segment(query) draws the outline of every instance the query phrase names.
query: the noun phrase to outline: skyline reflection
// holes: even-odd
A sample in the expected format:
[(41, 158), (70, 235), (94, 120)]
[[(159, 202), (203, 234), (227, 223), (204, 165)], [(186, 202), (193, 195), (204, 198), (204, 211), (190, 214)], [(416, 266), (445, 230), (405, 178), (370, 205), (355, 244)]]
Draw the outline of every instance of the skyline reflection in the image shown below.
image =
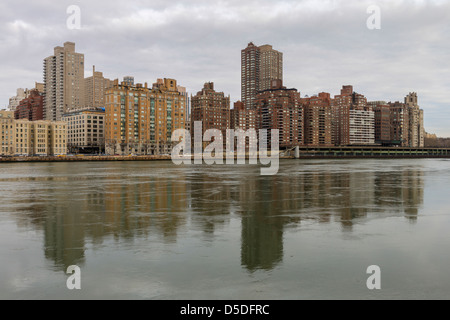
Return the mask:
[(281, 163), (280, 175), (263, 177), (258, 174), (260, 168), (247, 166), (235, 167), (226, 166), (198, 167), (176, 167), (169, 163), (135, 164), (130, 165), (107, 163), (91, 168), (85, 165), (75, 176), (73, 169), (65, 165), (55, 166), (34, 167), (37, 173), (29, 177), (5, 177), (0, 174), (0, 182), (8, 188), (11, 197), (17, 191), (27, 196), (27, 202), (18, 196), (6, 210), (14, 214), (18, 225), (42, 232), (44, 237), (44, 256), (60, 270), (64, 270), (70, 265), (85, 264), (87, 246), (99, 247), (106, 241), (113, 241), (119, 244), (133, 243), (134, 239), (148, 239), (169, 245), (177, 243), (181, 230), (197, 230), (210, 241), (214, 241), (218, 230), (228, 231), (228, 227), (233, 219), (240, 219), (240, 252), (236, 252), (240, 257), (242, 267), (251, 272), (258, 270), (271, 270), (283, 262), (284, 254), (284, 232), (287, 227), (302, 230), (302, 221), (314, 221), (320, 224), (340, 223), (342, 232), (352, 232), (356, 221), (362, 219), (401, 216), (413, 223), (417, 220), (424, 197), (424, 174), (420, 167), (393, 170), (340, 168), (304, 165), (299, 167), (299, 162)]

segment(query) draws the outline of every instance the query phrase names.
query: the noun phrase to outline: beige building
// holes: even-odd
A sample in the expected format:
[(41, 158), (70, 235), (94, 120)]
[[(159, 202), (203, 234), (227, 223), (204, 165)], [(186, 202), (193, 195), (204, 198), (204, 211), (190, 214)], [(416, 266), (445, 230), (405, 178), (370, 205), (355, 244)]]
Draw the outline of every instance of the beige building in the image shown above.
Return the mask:
[(104, 133), (105, 123), (105, 111), (99, 108), (92, 108), (89, 109), (77, 111), (63, 115), (63, 119), (67, 124), (67, 136), (69, 152), (78, 153), (103, 153), (105, 146), (105, 137)]
[[(40, 94), (44, 94), (45, 90), (44, 83), (41, 83), (35, 82), (35, 88), (32, 90), (37, 90)], [(31, 89), (30, 91), (32, 91)]]
[(259, 91), (271, 89), (271, 80), (283, 80), (283, 54), (278, 51), (273, 49), (272, 45), (263, 45), (259, 46), (260, 54), (260, 72)]
[(142, 154), (170, 154), (173, 144), (171, 140), (172, 134), (175, 130), (185, 128), (186, 97), (179, 92), (176, 79), (158, 79), (151, 89), (145, 84), (130, 85), (125, 81), (119, 84), (119, 80), (115, 80), (114, 86), (107, 90), (105, 98), (106, 107), (105, 120), (105, 141), (107, 154), (123, 154), (127, 155), (131, 153)]
[(63, 47), (54, 47), (54, 55), (49, 57), (44, 60), (44, 116), (45, 120), (56, 121), (60, 121), (63, 115), (70, 110), (76, 110), (83, 107), (85, 98), (84, 93), (84, 55), (75, 52), (75, 43), (71, 42), (66, 42)]
[(424, 114), (423, 110), (419, 108), (417, 93), (413, 92), (408, 94), (405, 98), (405, 103), (409, 109), (409, 142), (411, 147), (424, 147), (425, 130), (424, 129)]
[(375, 145), (375, 114), (373, 111), (359, 110), (354, 109), (350, 110), (349, 117), (349, 141), (350, 145)]
[(13, 146), (13, 141), (14, 133), (13, 135), (14, 127), (14, 111), (8, 111), (0, 110), (0, 142), (1, 146), (0, 155), (8, 155), (13, 152), (14, 147)]
[(14, 113), (9, 111), (0, 111), (0, 139), (1, 151), (0, 155), (5, 156), (20, 156), (43, 155), (50, 156), (65, 155), (67, 149), (66, 126), (66, 122), (36, 121), (29, 121), (25, 119), (18, 120), (14, 120)]
[(105, 103), (104, 99), (106, 90), (112, 87), (114, 83), (113, 81), (104, 77), (102, 72), (95, 71), (95, 66), (93, 66), (93, 75), (84, 79), (84, 95), (85, 93), (84, 102), (84, 107), (101, 108), (105, 107)]

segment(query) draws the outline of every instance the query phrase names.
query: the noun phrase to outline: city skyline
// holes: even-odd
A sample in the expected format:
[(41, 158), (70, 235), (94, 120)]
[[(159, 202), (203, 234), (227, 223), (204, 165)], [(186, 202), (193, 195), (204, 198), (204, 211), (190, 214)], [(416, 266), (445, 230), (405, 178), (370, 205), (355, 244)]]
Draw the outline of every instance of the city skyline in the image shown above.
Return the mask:
[[(351, 85), (370, 100), (402, 101), (409, 92), (418, 92), (420, 106), (425, 112), (425, 130), (440, 136), (450, 136), (448, 125), (450, 100), (445, 89), (449, 86), (445, 36), (449, 4), (442, 1), (432, 1), (422, 5), (420, 1), (411, 2), (363, 1), (357, 4), (347, 4), (342, 1), (287, 1), (275, 4), (262, 1), (243, 4), (233, 1), (212, 5), (202, 1), (194, 1), (187, 5), (180, 3), (169, 4), (158, 1), (145, 5), (138, 1), (123, 7), (119, 2), (114, 10), (100, 2), (95, 4), (81, 1), (77, 4), (81, 10), (81, 30), (69, 30), (66, 25), (68, 2), (49, 5), (19, 1), (19, 6), (28, 10), (19, 10), (12, 4), (2, 4), (4, 44), (9, 50), (1, 53), (5, 69), (0, 78), (3, 87), (0, 106), (4, 107), (19, 87), (32, 89), (34, 82), (42, 82), (42, 60), (53, 54), (52, 49), (66, 41), (77, 42), (77, 51), (85, 55), (85, 77), (91, 76), (93, 64), (108, 78), (113, 79), (133, 74), (137, 83), (151, 82), (158, 78), (175, 78), (191, 95), (198, 91), (205, 82), (214, 82), (219, 91), (231, 96), (231, 104), (240, 99), (240, 53), (251, 40), (258, 45), (270, 44), (284, 54), (284, 85), (298, 89), (302, 97), (314, 95), (324, 91), (336, 96), (342, 85)], [(381, 30), (369, 30), (366, 25), (367, 9), (370, 4), (379, 5), (381, 10)], [(43, 14), (30, 16), (29, 12), (39, 12)], [(184, 34), (180, 30), (190, 30)]]

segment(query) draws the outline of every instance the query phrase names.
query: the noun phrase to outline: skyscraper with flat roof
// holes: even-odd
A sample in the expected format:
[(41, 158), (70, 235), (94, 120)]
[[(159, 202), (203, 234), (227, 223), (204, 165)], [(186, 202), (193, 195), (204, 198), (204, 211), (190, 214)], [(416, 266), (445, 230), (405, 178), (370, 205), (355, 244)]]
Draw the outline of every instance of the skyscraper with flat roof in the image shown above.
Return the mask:
[(59, 121), (66, 112), (84, 107), (84, 54), (75, 53), (75, 43), (71, 42), (66, 42), (63, 47), (54, 47), (54, 55), (47, 57), (44, 61), (44, 116), (46, 120)]
[(272, 80), (283, 80), (283, 56), (281, 52), (274, 50), (271, 45), (255, 46), (251, 41), (247, 47), (241, 51), (241, 99), (246, 109), (250, 109), (255, 107), (255, 99), (258, 92), (261, 91), (270, 89)]
[(273, 49), (272, 45), (264, 45), (259, 47), (260, 53), (260, 72), (259, 91), (270, 89), (272, 80), (283, 80), (283, 54), (278, 51)]

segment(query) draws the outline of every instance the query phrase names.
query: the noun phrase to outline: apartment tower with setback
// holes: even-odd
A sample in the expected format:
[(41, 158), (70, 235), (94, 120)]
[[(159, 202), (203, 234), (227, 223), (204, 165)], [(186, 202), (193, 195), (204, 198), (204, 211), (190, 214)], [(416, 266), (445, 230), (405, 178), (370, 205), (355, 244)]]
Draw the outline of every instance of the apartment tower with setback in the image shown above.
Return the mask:
[(272, 80), (283, 80), (283, 54), (276, 50), (275, 51), (271, 45), (255, 46), (251, 41), (247, 47), (241, 51), (241, 100), (247, 110), (255, 107), (255, 99), (258, 92), (269, 89), (271, 88)]
[(75, 43), (71, 42), (66, 42), (63, 47), (54, 47), (54, 55), (47, 57), (44, 61), (44, 119), (52, 121), (60, 121), (65, 113), (84, 107), (84, 55), (80, 53), (75, 52)]

